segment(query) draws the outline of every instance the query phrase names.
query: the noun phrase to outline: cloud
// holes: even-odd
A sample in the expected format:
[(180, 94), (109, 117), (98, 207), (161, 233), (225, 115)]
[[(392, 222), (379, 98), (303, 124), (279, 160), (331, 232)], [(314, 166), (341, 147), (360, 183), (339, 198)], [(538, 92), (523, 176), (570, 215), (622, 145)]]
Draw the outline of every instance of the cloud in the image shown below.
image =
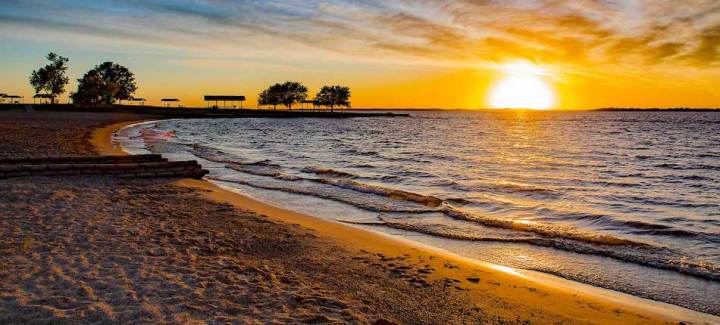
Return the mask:
[(720, 24), (702, 30), (699, 36), (699, 43), (695, 49), (683, 56), (683, 58), (687, 59), (691, 62), (698, 64), (703, 64), (714, 63), (720, 60), (719, 45), (720, 47)]
[(153, 42), (164, 42), (165, 40), (158, 37), (154, 37), (149, 34), (115, 27), (105, 27), (65, 21), (59, 21), (47, 19), (19, 16), (11, 16), (0, 13), (0, 24), (8, 26), (23, 27), (30, 27), (35, 29), (53, 31), (63, 31), (75, 33), (81, 33), (89, 35), (104, 36), (113, 35), (114, 38), (123, 39), (129, 39)]
[(461, 64), (469, 62), (495, 61), (513, 57), (522, 57), (550, 62), (581, 64), (614, 62), (644, 65), (670, 64), (675, 65), (714, 66), (720, 62), (720, 4), (712, 0), (667, 1), (661, 0), (608, 1), (598, 0), (540, 0), (448, 1), (434, 0), (369, 1), (332, 0), (317, 2), (297, 0), (213, 0), (131, 1), (103, 0), (92, 2), (63, 0), (55, 1), (0, 1), (0, 22), (8, 32), (20, 26), (101, 37), (190, 48), (194, 50), (219, 46), (226, 50), (234, 46), (239, 53), (248, 49), (286, 53), (300, 50), (337, 53), (334, 57), (352, 56), (359, 59), (386, 59), (390, 61), (442, 61)]

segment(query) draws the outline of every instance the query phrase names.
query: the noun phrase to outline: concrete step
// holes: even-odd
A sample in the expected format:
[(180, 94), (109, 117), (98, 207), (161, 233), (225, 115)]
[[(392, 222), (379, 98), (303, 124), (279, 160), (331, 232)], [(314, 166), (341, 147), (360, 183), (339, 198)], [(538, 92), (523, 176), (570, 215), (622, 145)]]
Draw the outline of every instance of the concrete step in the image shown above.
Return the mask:
[(145, 162), (160, 162), (167, 161), (167, 159), (158, 154), (144, 154), (138, 155), (115, 156), (111, 155), (107, 156), (59, 156), (36, 157), (12, 158), (0, 158), (0, 165), (9, 165), (26, 164), (30, 165), (37, 164), (95, 164)]
[[(0, 178), (39, 176), (97, 175), (110, 175), (127, 178), (170, 177), (190, 177), (200, 179), (209, 172), (203, 169), (196, 161), (176, 161), (170, 162), (158, 155), (143, 155), (141, 156), (118, 156), (84, 157), (77, 158), (79, 157), (54, 157), (50, 160), (46, 158), (24, 158), (14, 159), (9, 163), (0, 162)], [(134, 157), (124, 160), (120, 157)]]

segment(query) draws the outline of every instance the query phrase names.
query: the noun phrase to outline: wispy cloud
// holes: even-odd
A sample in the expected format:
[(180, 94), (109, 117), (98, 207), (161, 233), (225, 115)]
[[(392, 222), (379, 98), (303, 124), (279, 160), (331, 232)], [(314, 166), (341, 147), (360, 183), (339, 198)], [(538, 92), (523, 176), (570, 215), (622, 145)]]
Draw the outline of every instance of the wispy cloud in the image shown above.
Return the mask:
[(617, 1), (601, 0), (569, 0), (443, 1), (439, 0), (365, 1), (335, 0), (319, 2), (295, 0), (217, 0), (131, 1), (102, 0), (93, 2), (64, 0), (52, 1), (9, 1), (0, 1), (0, 23), (5, 31), (20, 27), (85, 35), (109, 39), (193, 49), (249, 51), (286, 52), (316, 50), (334, 54), (339, 59), (349, 56), (371, 60), (383, 59), (394, 61), (441, 62), (463, 64), (469, 62), (496, 61), (508, 57), (521, 57), (541, 61), (585, 64), (610, 62), (649, 65), (667, 64), (674, 65), (713, 66), (720, 62), (720, 4), (713, 0), (664, 1), (638, 0)]

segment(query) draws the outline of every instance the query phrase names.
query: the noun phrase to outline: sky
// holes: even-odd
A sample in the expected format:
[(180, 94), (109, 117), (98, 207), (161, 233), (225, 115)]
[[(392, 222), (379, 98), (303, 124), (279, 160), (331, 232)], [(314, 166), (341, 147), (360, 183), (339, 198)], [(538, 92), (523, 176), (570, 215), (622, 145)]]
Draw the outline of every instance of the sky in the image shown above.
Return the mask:
[(259, 91), (273, 83), (290, 80), (303, 82), (313, 95), (322, 85), (339, 84), (351, 87), (353, 108), (486, 108), (495, 85), (504, 78), (507, 62), (529, 62), (543, 71), (538, 77), (554, 92), (553, 109), (582, 109), (604, 107), (720, 107), (720, 3), (716, 0), (607, 0), (465, 0), (455, 1), (425, 0), (313, 1), (291, 0), (175, 0), (167, 1), (121, 0), (68, 1), (0, 0), (0, 92), (30, 96), (34, 93), (28, 82), (30, 73), (45, 63), (44, 56), (51, 51), (70, 58), (68, 93), (76, 88), (76, 80), (95, 65), (109, 60), (125, 66), (135, 73), (139, 88), (137, 96), (147, 98), (152, 105), (167, 97), (180, 98), (185, 106), (202, 106), (202, 95), (247, 95), (249, 105), (254, 107)]

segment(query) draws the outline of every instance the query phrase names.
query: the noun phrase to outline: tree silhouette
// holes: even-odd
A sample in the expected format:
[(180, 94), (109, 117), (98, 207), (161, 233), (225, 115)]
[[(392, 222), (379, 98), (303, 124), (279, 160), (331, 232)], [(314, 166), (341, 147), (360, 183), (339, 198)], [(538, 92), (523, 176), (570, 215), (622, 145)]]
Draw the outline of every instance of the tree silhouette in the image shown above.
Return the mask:
[(104, 62), (88, 72), (80, 79), (78, 79), (78, 91), (72, 94), (73, 102), (81, 104), (99, 104), (97, 103), (111, 104), (118, 100), (130, 100), (137, 89), (135, 81), (134, 74), (125, 67), (112, 62)]
[(264, 90), (259, 94), (258, 103), (260, 105), (273, 105), (273, 110), (275, 110), (277, 105), (281, 103), (281, 84), (275, 84)]
[(259, 95), (258, 103), (261, 105), (273, 105), (273, 109), (275, 109), (277, 104), (284, 104), (288, 109), (292, 109), (292, 105), (306, 99), (307, 97), (307, 88), (299, 82), (294, 82), (288, 81), (282, 84), (277, 83), (262, 91)]
[(315, 100), (317, 104), (322, 105), (329, 106), (332, 112), (335, 106), (344, 107), (350, 107), (349, 99), (351, 95), (349, 87), (335, 85), (333, 86), (323, 86), (321, 90), (316, 94)]
[(69, 81), (69, 78), (65, 75), (68, 68), (69, 59), (51, 52), (45, 57), (51, 62), (37, 70), (33, 71), (30, 77), (30, 83), (36, 93), (44, 92), (51, 97), (51, 103), (56, 103), (56, 97), (65, 92), (65, 87)]
[(300, 102), (306, 99), (308, 95), (307, 92), (307, 88), (299, 82), (295, 82), (287, 81), (281, 85), (281, 94), (280, 99), (281, 103), (287, 107), (288, 109), (292, 109), (292, 104)]

